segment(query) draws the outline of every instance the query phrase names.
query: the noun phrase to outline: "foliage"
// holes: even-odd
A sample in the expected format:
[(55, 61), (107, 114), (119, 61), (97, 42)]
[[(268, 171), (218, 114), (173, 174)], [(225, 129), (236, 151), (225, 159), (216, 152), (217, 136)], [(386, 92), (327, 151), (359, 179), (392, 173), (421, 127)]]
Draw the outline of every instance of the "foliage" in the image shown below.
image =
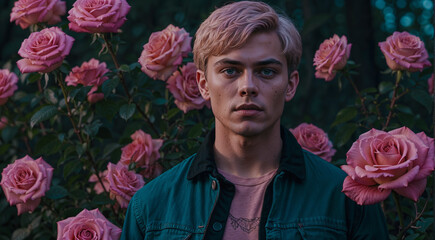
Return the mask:
[[(3, 68), (9, 68), (20, 77), (18, 90), (0, 110), (0, 116), (7, 116), (9, 124), (1, 130), (0, 169), (26, 155), (36, 158), (41, 157), (55, 169), (51, 186), (37, 209), (32, 213), (25, 213), (19, 216), (15, 206), (10, 206), (2, 192), (0, 196), (0, 239), (56, 239), (56, 222), (75, 215), (84, 209), (98, 209), (115, 225), (122, 227), (125, 209), (119, 207), (107, 191), (99, 194), (94, 190), (95, 183), (88, 182), (90, 177), (107, 169), (108, 163), (117, 163), (121, 157), (123, 147), (131, 142), (130, 136), (139, 129), (151, 135), (153, 139), (163, 139), (158, 162), (167, 170), (197, 150), (205, 133), (213, 127), (212, 111), (205, 108), (184, 113), (174, 104), (174, 97), (168, 90), (164, 81), (153, 80), (141, 71), (141, 66), (137, 61), (143, 46), (152, 32), (161, 30), (170, 23), (186, 28), (192, 37), (199, 23), (215, 5), (222, 5), (222, 0), (207, 4), (202, 1), (190, 1), (186, 6), (173, 0), (170, 8), (161, 8), (156, 1), (137, 1), (128, 17), (127, 25), (118, 33), (74, 33), (68, 30), (66, 17), (58, 26), (76, 39), (71, 54), (56, 71), (48, 73), (38, 73), (20, 74), (15, 62), (19, 59), (17, 52), (21, 41), (28, 37), (27, 29), (17, 33), (15, 46), (4, 51), (8, 57), (1, 63)], [(338, 166), (345, 164), (345, 154), (354, 140), (361, 134), (372, 128), (388, 130), (406, 126), (416, 131), (423, 131), (430, 135), (434, 127), (430, 117), (433, 112), (433, 99), (427, 92), (426, 80), (431, 73), (430, 69), (401, 76), (400, 80), (396, 80), (397, 72), (385, 71), (379, 84), (360, 90), (351, 78), (361, 74), (359, 64), (349, 60), (344, 71), (339, 71), (333, 83), (314, 83), (331, 91), (312, 99), (314, 111), (322, 108), (322, 114), (315, 116), (295, 114), (296, 119), (289, 120), (298, 109), (289, 110), (282, 122), (287, 125), (325, 119), (321, 124), (324, 129), (331, 123), (328, 132), (338, 152), (331, 162)], [(427, 190), (416, 203), (406, 199), (396, 199), (392, 196), (382, 203), (392, 240), (396, 238), (405, 227), (407, 239), (424, 239), (434, 235), (431, 229), (434, 219), (431, 211), (426, 209), (433, 204), (433, 179), (429, 176)], [(66, 86), (65, 79), (74, 67), (93, 57), (105, 61), (110, 71), (105, 76), (109, 77), (98, 90), (104, 94), (104, 100), (92, 104), (86, 98), (91, 86)], [(342, 95), (337, 105), (325, 109), (321, 97), (327, 94)], [(320, 14), (316, 23), (305, 22), (305, 31), (317, 29), (330, 18)], [(295, 103), (290, 103), (289, 109), (295, 104), (308, 101), (296, 96)], [(180, 66), (192, 61), (192, 56), (188, 55)], [(300, 69), (307, 65), (311, 66), (311, 59), (304, 62)], [(355, 89), (355, 95), (349, 98), (351, 89)], [(379, 54), (374, 61), (383, 62)], [(143, 21), (147, 12), (152, 17)], [(40, 23), (35, 30), (46, 27)], [(193, 13), (192, 8), (204, 9)], [(129, 25), (129, 21), (142, 23)], [(398, 214), (399, 207), (404, 219)], [(160, 14), (151, 14), (155, 9)]]

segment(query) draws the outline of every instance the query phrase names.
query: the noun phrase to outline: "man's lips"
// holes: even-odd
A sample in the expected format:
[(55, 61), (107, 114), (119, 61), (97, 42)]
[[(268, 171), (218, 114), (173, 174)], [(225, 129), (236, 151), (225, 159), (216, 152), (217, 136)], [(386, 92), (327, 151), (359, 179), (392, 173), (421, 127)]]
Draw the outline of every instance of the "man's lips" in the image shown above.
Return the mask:
[(263, 110), (258, 106), (254, 104), (244, 104), (237, 106), (235, 109), (235, 111), (241, 111), (246, 110), (244, 111), (248, 110), (261, 111)]
[(246, 117), (252, 117), (258, 114), (263, 111), (262, 108), (257, 105), (253, 104), (244, 104), (240, 105), (235, 108), (235, 112), (240, 115)]

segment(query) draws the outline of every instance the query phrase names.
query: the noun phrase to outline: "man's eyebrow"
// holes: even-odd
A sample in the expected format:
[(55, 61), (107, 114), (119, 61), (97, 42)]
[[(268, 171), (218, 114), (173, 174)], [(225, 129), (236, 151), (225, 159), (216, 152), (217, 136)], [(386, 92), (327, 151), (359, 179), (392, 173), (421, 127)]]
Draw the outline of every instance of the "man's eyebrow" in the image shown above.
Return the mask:
[[(239, 61), (227, 58), (224, 58), (218, 61), (213, 64), (215, 66), (223, 65), (227, 64), (232, 65), (245, 65), (240, 61)], [(273, 58), (269, 58), (269, 59), (262, 60), (258, 62), (257, 62), (253, 65), (258, 66), (269, 65), (274, 64), (282, 66), (283, 64), (282, 62), (278, 60)]]

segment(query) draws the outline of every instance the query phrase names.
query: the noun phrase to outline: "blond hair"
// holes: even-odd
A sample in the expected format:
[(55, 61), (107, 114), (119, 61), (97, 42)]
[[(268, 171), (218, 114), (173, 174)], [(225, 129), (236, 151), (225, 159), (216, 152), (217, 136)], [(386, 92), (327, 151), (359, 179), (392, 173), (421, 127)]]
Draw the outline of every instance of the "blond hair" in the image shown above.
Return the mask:
[(262, 32), (276, 32), (281, 42), (283, 54), (285, 55), (289, 72), (296, 70), (299, 64), (302, 52), (302, 45), (300, 35), (290, 19), (284, 16), (277, 14), (275, 10), (265, 3), (252, 1), (241, 1), (226, 5), (215, 10), (200, 26), (196, 33), (193, 51), (194, 57), (194, 61), (198, 69), (206, 72), (207, 61), (210, 56), (219, 56), (230, 50), (240, 48), (246, 43), (252, 34)]

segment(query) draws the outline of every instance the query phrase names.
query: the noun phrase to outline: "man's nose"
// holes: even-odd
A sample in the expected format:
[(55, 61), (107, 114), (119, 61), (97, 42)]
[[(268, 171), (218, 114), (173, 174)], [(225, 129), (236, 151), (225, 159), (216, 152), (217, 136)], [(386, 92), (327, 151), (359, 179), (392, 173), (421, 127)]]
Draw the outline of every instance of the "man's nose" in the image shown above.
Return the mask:
[(243, 75), (239, 80), (239, 92), (240, 96), (244, 97), (247, 96), (257, 96), (258, 94), (258, 88), (256, 80), (254, 75), (252, 72), (246, 71)]

